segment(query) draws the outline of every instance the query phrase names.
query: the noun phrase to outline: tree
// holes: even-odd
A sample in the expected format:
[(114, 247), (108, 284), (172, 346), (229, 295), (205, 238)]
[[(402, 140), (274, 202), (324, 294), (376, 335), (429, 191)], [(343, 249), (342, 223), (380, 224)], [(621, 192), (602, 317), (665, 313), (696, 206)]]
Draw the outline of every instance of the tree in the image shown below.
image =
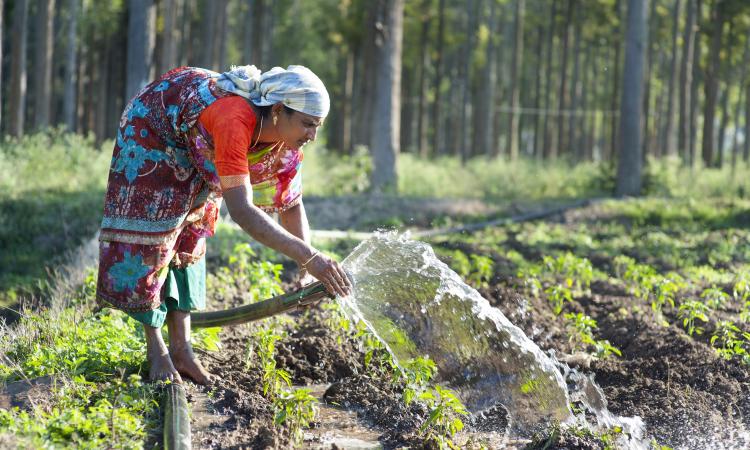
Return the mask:
[(675, 0), (673, 11), (672, 39), (670, 65), (668, 87), (667, 110), (664, 140), (663, 144), (664, 154), (671, 156), (675, 154), (674, 117), (675, 101), (676, 97), (674, 92), (676, 87), (677, 69), (678, 40), (679, 32), (679, 19), (682, 0)]
[(374, 60), (375, 82), (370, 150), (373, 157), (373, 168), (371, 184), (375, 191), (384, 191), (396, 189), (396, 161), (399, 150), (400, 127), (401, 63), (404, 0), (377, 0), (375, 20), (372, 26), (376, 29)]
[(65, 55), (65, 70), (63, 94), (63, 121), (68, 131), (75, 131), (76, 123), (76, 115), (77, 59), (77, 36), (78, 28), (79, 0), (68, 0), (67, 35), (67, 43)]
[[(2, 75), (3, 47), (3, 37), (4, 31), (3, 27), (4, 5), (4, 1), (0, 0), (0, 85), (2, 85)], [(2, 116), (3, 102), (2, 89), (0, 86), (0, 130), (2, 130)]]
[(525, 0), (516, 0), (514, 34), (514, 43), (511, 70), (510, 105), (510, 120), (508, 132), (509, 136), (508, 155), (511, 160), (517, 159), (519, 152), (519, 122), (520, 114), (515, 113), (519, 106), (520, 74), (519, 74), (523, 59), (523, 30), (525, 11)]
[(691, 101), (691, 91), (693, 67), (693, 59), (696, 21), (695, 16), (695, 0), (686, 0), (687, 18), (684, 26), (683, 37), (682, 58), (680, 64), (680, 83), (679, 106), (678, 143), (678, 150), (684, 163), (688, 161), (688, 151), (690, 135), (690, 126), (689, 113)]
[(47, 127), (50, 122), (51, 88), (53, 44), (53, 24), (55, 0), (39, 0), (37, 14), (37, 41), (35, 46), (34, 69), (35, 74), (34, 79), (34, 128), (38, 130)]
[(151, 80), (152, 59), (155, 41), (155, 8), (152, 0), (128, 0), (128, 31), (125, 98), (129, 101), (143, 87)]
[(11, 51), (11, 76), (9, 102), (9, 133), (17, 138), (24, 134), (27, 79), (26, 64), (27, 28), (26, 24), (28, 16), (28, 5), (27, 0), (17, 0), (14, 2), (13, 15), (13, 21), (12, 34), (14, 38)]
[(725, 13), (724, 0), (716, 0), (711, 10), (710, 33), (711, 44), (710, 51), (710, 62), (707, 68), (704, 87), (705, 91), (704, 120), (703, 125), (702, 148), (702, 154), (703, 162), (706, 167), (711, 167), (716, 164), (716, 160), (714, 152), (715, 127), (715, 115), (717, 106), (719, 81), (721, 62), (720, 56), (724, 26), (726, 22), (727, 18)]
[(643, 100), (644, 68), (646, 52), (647, 36), (647, 0), (628, 0), (625, 58), (620, 115), (620, 149), (618, 163), (616, 190), (616, 196), (640, 195), (642, 180), (642, 160), (641, 156), (642, 146), (642, 129), (641, 125)]

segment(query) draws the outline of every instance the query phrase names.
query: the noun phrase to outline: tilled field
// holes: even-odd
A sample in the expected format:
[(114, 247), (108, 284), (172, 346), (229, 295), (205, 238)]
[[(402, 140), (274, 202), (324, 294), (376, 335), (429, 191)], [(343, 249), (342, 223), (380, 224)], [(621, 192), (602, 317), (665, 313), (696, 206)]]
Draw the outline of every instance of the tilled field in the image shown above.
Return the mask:
[[(722, 324), (732, 323), (741, 333), (746, 330), (743, 301), (737, 299), (735, 278), (745, 267), (745, 255), (732, 250), (715, 269), (732, 280), (720, 284), (706, 276), (698, 277), (689, 269), (709, 260), (703, 253), (716, 255), (712, 244), (730, 235), (739, 236), (741, 244), (747, 245), (747, 234), (739, 227), (717, 226), (698, 232), (677, 229), (666, 233), (682, 244), (683, 258), (694, 261), (679, 268), (679, 259), (664, 259), (674, 249), (649, 245), (648, 224), (635, 226), (630, 216), (614, 216), (606, 209), (594, 207), (559, 217), (556, 223), (529, 224), (500, 231), (489, 231), (467, 238), (448, 238), (434, 243), (442, 258), (454, 265), (457, 250), (467, 255), (482, 255), (492, 259), (492, 272), (483, 277), (465, 274), (488, 300), (537, 343), (582, 372), (592, 374), (606, 396), (610, 412), (623, 416), (640, 416), (645, 422), (647, 436), (659, 444), (677, 448), (747, 448), (746, 431), (750, 426), (750, 370), (740, 351), (725, 358), (717, 354)], [(419, 430), (430, 412), (419, 401), (406, 406), (402, 399), (404, 385), (392, 382), (390, 370), (378, 363), (365, 364), (366, 349), (353, 331), (344, 332), (336, 327), (333, 311), (319, 308), (292, 315), (275, 326), (285, 334), (276, 344), (275, 365), (289, 372), (294, 386), (325, 386), (321, 400), (334, 407), (356, 412), (361, 424), (373, 431), (384, 448), (433, 446)], [(259, 324), (249, 324), (221, 331), (223, 350), (203, 355), (204, 364), (220, 379), (214, 386), (204, 389), (209, 405), (199, 418), (210, 425), (196, 428), (193, 444), (205, 448), (288, 448), (291, 444), (288, 429), (274, 425), (273, 403), (263, 393), (261, 369), (248, 363), (248, 347)], [(552, 307), (549, 290), (534, 293), (517, 273), (526, 264), (534, 264), (546, 255), (569, 253), (591, 262), (596, 275), (585, 287), (562, 303), (561, 312)], [(650, 264), (656, 276), (666, 275), (673, 270), (684, 275), (684, 282), (673, 296), (674, 306), (667, 302), (656, 312), (645, 295), (615, 269), (615, 256), (626, 253), (639, 263)], [(533, 442), (507, 444), (515, 448), (603, 448), (613, 441), (575, 430), (559, 433), (552, 427), (537, 434)], [(620, 350), (622, 356), (597, 357), (595, 347), (583, 344), (571, 334), (571, 324), (562, 319), (567, 314), (583, 313), (596, 322), (591, 335)], [(708, 301), (703, 292), (712, 287), (726, 294), (725, 300), (706, 310), (706, 320), (697, 319), (701, 333), (688, 331), (682, 304), (695, 299)], [(466, 417), (467, 430), (504, 431), (504, 417), (482, 423)], [(646, 243), (618, 249), (613, 241), (620, 230)], [(315, 433), (315, 422), (302, 445), (312, 448), (328, 448)], [(550, 235), (542, 243), (530, 238), (541, 227)], [(467, 442), (458, 437), (454, 441), (480, 449), (481, 439)], [(539, 274), (543, 288), (555, 283)]]

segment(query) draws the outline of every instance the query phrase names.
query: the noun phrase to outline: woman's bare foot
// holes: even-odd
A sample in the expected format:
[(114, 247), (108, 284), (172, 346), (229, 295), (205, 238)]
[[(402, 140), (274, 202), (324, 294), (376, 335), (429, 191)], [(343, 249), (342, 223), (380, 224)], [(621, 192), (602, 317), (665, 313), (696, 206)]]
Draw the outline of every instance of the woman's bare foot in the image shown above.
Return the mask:
[(180, 374), (173, 364), (173, 363), (168, 352), (160, 353), (154, 352), (153, 354), (149, 353), (148, 358), (150, 367), (149, 374), (150, 381), (154, 382), (161, 381), (169, 381), (177, 383), (182, 383), (182, 379)]
[(192, 380), (197, 384), (206, 385), (212, 381), (212, 376), (202, 365), (193, 352), (190, 346), (181, 349), (173, 348), (171, 350), (171, 358), (177, 371), (183, 376)]
[(194, 355), (190, 341), (190, 313), (186, 311), (174, 310), (167, 313), (167, 322), (169, 334), (169, 345), (171, 358), (175, 368), (179, 373), (188, 378), (201, 385), (210, 384), (212, 376), (205, 369)]
[(182, 378), (174, 366), (161, 335), (161, 329), (144, 325), (144, 329), (147, 343), (147, 356), (149, 363), (149, 377), (152, 382), (159, 381), (169, 381), (178, 383), (182, 383)]

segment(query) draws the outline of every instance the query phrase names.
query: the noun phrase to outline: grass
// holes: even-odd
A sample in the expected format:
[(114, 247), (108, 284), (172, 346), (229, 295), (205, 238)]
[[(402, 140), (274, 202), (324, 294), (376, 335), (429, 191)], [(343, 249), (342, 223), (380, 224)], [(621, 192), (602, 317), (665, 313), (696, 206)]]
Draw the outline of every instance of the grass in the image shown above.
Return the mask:
[(84, 240), (92, 237), (98, 227), (111, 152), (107, 143), (100, 149), (95, 148), (92, 139), (52, 130), (17, 140), (6, 139), (0, 143), (0, 232), (0, 299), (0, 305), (14, 303), (23, 292), (39, 292), (38, 280), (45, 277), (48, 267), (54, 268), (62, 254), (77, 247)]

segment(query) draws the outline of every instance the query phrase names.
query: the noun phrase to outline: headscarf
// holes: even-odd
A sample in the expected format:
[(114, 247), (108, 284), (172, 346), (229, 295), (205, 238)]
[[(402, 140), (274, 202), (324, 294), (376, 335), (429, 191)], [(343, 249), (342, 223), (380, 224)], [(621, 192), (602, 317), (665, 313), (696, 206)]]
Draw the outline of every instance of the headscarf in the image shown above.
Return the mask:
[(217, 86), (223, 90), (237, 94), (250, 100), (257, 106), (266, 106), (275, 104), (279, 102), (294, 110), (317, 117), (326, 118), (330, 108), (330, 101), (328, 93), (322, 81), (308, 68), (300, 65), (289, 65), (286, 70), (280, 67), (276, 67), (263, 73), (253, 65), (233, 66), (230, 71), (218, 75), (216, 82)]

